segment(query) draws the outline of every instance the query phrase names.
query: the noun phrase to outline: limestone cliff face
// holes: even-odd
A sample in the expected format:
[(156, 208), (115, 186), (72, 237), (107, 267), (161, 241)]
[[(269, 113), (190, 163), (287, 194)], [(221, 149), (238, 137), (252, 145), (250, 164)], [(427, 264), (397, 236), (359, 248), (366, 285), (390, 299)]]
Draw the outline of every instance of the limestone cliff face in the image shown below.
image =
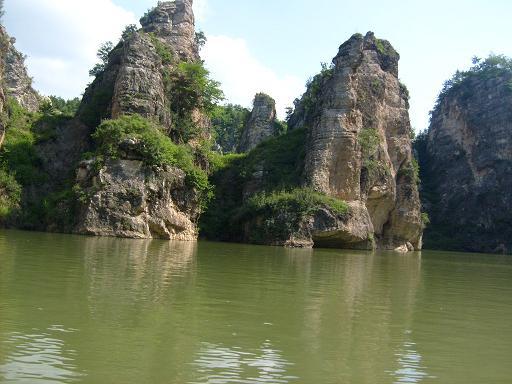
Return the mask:
[(259, 144), (268, 138), (276, 136), (276, 113), (275, 100), (263, 93), (259, 93), (254, 97), (253, 108), (249, 120), (245, 126), (242, 134), (238, 150), (240, 152), (247, 152), (254, 148)]
[[(305, 127), (307, 131), (306, 155), (304, 173), (304, 185), (309, 186), (320, 192), (349, 202), (364, 217), (369, 214), (368, 232), (373, 233), (378, 246), (387, 249), (422, 249), (422, 227), (419, 196), (415, 178), (411, 147), (407, 92), (398, 79), (398, 65), (399, 55), (387, 41), (376, 39), (371, 32), (365, 36), (355, 35), (342, 45), (330, 69), (326, 68), (314, 80), (298, 105), (290, 121), (290, 129)], [(336, 242), (336, 231), (331, 231), (331, 242)]]
[(198, 48), (195, 37), (192, 0), (177, 0), (173, 2), (161, 2), (141, 19), (142, 30), (136, 32), (119, 43), (109, 55), (109, 61), (105, 69), (86, 90), (78, 115), (81, 120), (93, 128), (104, 118), (115, 118), (123, 114), (136, 113), (148, 118), (154, 119), (166, 127), (170, 126), (171, 120), (164, 76), (167, 68), (171, 67), (181, 60), (190, 62), (199, 60)]
[[(130, 149), (130, 143), (122, 143), (127, 146), (125, 153), (116, 160), (109, 160), (98, 170), (89, 162), (82, 162), (77, 172), (77, 183), (84, 192), (77, 224), (73, 232), (84, 234), (141, 238), (158, 238), (184, 240), (193, 240), (197, 238), (197, 220), (201, 210), (197, 192), (185, 183), (185, 173), (177, 168), (145, 166), (135, 147)], [(166, 77), (171, 69), (181, 61), (194, 62), (199, 60), (198, 47), (195, 40), (194, 19), (191, 0), (177, 0), (173, 2), (161, 2), (141, 19), (142, 30), (136, 32), (119, 43), (109, 55), (109, 61), (105, 69), (87, 89), (78, 113), (78, 118), (93, 129), (105, 118), (117, 118), (126, 114), (137, 114), (157, 122), (167, 129), (172, 138), (172, 120), (169, 95), (170, 90)], [(192, 111), (192, 120), (208, 134), (209, 121), (198, 111)]]
[(140, 21), (145, 33), (153, 33), (169, 45), (182, 61), (197, 61), (200, 59), (198, 47), (195, 38), (195, 20), (192, 5), (192, 0), (175, 0), (177, 1), (159, 2), (158, 6), (146, 14)]
[(38, 110), (40, 103), (40, 97), (36, 91), (32, 88), (32, 80), (29, 76), (25, 64), (25, 56), (14, 47), (15, 39), (8, 36), (2, 26), (2, 32), (3, 38), (8, 40), (7, 47), (4, 58), (4, 78), (7, 97), (8, 96), (15, 98), (21, 106), (30, 111), (34, 112)]
[(185, 182), (185, 173), (180, 169), (171, 167), (157, 168), (145, 166), (141, 160), (133, 159), (119, 159), (108, 161), (99, 171), (95, 170), (93, 162), (82, 162), (78, 171), (77, 180), (86, 198), (75, 232), (81, 234), (135, 238), (157, 238), (188, 241), (197, 239), (197, 228), (196, 223), (200, 212), (196, 193)]
[[(0, 26), (0, 84), (4, 84), (5, 70), (5, 58), (8, 50), (9, 38), (4, 28)], [(5, 95), (4, 86), (0, 86), (0, 116), (4, 117), (4, 109), (6, 100)], [(4, 140), (5, 132), (5, 118), (0, 118), (0, 149)]]
[(421, 164), (425, 171), (422, 179), (425, 185), (423, 201), (430, 215), (431, 223), (426, 233), (427, 247), (482, 252), (512, 252), (512, 72), (499, 71), (491, 76), (470, 76), (457, 86), (447, 92), (433, 112), (424, 156), (420, 156)]

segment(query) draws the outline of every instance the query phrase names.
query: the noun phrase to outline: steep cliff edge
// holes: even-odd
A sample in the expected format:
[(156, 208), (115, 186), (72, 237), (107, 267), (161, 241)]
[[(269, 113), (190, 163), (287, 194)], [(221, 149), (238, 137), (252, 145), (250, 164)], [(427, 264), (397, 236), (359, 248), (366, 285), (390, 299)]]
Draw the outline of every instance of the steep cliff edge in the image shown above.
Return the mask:
[(1, 31), (2, 39), (7, 40), (7, 46), (3, 57), (4, 67), (4, 74), (5, 92), (8, 97), (12, 97), (24, 108), (31, 112), (36, 112), (40, 106), (41, 98), (37, 92), (32, 88), (32, 80), (27, 71), (25, 64), (25, 56), (17, 50), (14, 45), (16, 40), (8, 36), (4, 28), (1, 26), (2, 32)]
[(422, 171), (422, 201), (430, 216), (431, 223), (426, 232), (426, 247), (431, 248), (483, 252), (512, 252), (512, 123), (512, 61), (501, 56), (492, 56), (465, 72), (458, 72), (445, 86), (432, 113), (430, 126), (427, 134), (422, 135), (416, 143)]
[(87, 89), (75, 117), (61, 115), (48, 105), (34, 114), (17, 101), (13, 102), (10, 113), (5, 148), (0, 155), (9, 168), (7, 178), (0, 174), (0, 182), (16, 188), (16, 202), (8, 212), (0, 212), (4, 224), (18, 228), (110, 236), (193, 240), (197, 238), (197, 221), (210, 191), (207, 175), (208, 161), (201, 153), (201, 145), (209, 136), (209, 121), (206, 113), (221, 95), (218, 84), (210, 79), (199, 58), (191, 0), (177, 0), (173, 2), (160, 2), (141, 19), (142, 29), (127, 28), (118, 44), (111, 50), (103, 50), (102, 62), (93, 69), (95, 79)]
[(253, 149), (260, 143), (269, 138), (279, 135), (276, 118), (276, 113), (275, 100), (263, 93), (257, 93), (253, 102), (253, 108), (247, 124), (245, 126), (241, 136), (238, 152), (247, 152)]
[[(308, 85), (308, 90), (296, 105), (295, 111), (289, 121), (290, 132), (284, 136), (264, 142), (243, 158), (234, 159), (232, 164), (224, 169), (220, 179), (227, 179), (237, 192), (230, 192), (228, 186), (219, 188), (236, 204), (245, 208), (223, 206), (223, 202), (218, 200), (216, 212), (232, 210), (232, 225), (227, 236), (247, 241), (298, 246), (324, 246), (344, 248), (371, 248), (375, 246), (403, 251), (421, 249), (422, 227), (416, 168), (412, 157), (407, 92), (398, 79), (398, 55), (387, 41), (376, 39), (371, 32), (364, 37), (356, 34), (341, 47), (330, 68), (326, 66)], [(213, 226), (212, 221), (205, 220), (206, 228)], [(251, 232), (261, 236), (250, 236)]]
[[(194, 18), (191, 0), (177, 0), (173, 2), (160, 2), (140, 20), (143, 29), (127, 33), (110, 54), (104, 69), (86, 91), (77, 118), (93, 129), (104, 119), (113, 119), (110, 127), (108, 122), (95, 129), (96, 145), (102, 145), (98, 140), (98, 132), (105, 128), (119, 140), (108, 144), (115, 150), (108, 153), (96, 150), (96, 159), (80, 163), (76, 187), (82, 195), (75, 233), (111, 236), (192, 240), (197, 238), (197, 220), (202, 209), (201, 202), (208, 187), (205, 170), (194, 165), (194, 144), (209, 137), (209, 121), (203, 110), (205, 101), (197, 85), (211, 85), (200, 60), (194, 27)], [(187, 148), (180, 148), (174, 144), (188, 144)], [(148, 148), (154, 149), (157, 153), (148, 153)], [(147, 159), (158, 154), (159, 158)], [(203, 161), (202, 165), (205, 169), (208, 165)]]
[[(191, 0), (177, 0), (173, 2), (159, 2), (158, 6), (149, 11), (140, 20), (142, 26), (141, 30), (126, 34), (109, 55), (107, 64), (104, 69), (87, 89), (77, 115), (80, 120), (92, 127), (97, 126), (104, 118), (116, 118), (124, 114), (135, 113), (147, 118), (154, 119), (171, 131), (173, 122), (169, 97), (172, 70), (176, 68), (180, 62), (199, 62), (198, 46), (195, 39), (194, 18)], [(195, 116), (195, 122), (207, 126), (200, 116)]]

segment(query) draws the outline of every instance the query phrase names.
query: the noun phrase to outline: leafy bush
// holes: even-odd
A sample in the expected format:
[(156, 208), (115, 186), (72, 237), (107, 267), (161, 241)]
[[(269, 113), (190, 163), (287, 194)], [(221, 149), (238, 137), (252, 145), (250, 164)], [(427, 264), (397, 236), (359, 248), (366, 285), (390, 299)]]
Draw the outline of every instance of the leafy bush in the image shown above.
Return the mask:
[(192, 111), (199, 110), (208, 114), (213, 111), (215, 107), (224, 97), (223, 93), (220, 88), (220, 83), (209, 78), (209, 71), (205, 69), (202, 62), (189, 63), (187, 62), (180, 62), (168, 75), (169, 97), (173, 119), (173, 131), (176, 141), (187, 142), (199, 134), (199, 130), (192, 120)]
[(263, 188), (268, 191), (285, 188), (295, 187), (300, 184), (305, 155), (305, 137), (306, 133), (305, 129), (295, 129), (284, 135), (264, 141), (250, 152), (240, 166), (239, 172), (241, 176), (249, 178), (256, 171), (263, 169), (264, 173), (263, 180)]
[(163, 128), (153, 122), (138, 115), (126, 115), (114, 120), (106, 120), (101, 123), (92, 136), (98, 144), (97, 155), (101, 155), (106, 157), (117, 158), (120, 152), (119, 146), (124, 140), (131, 139), (139, 142), (137, 148), (145, 164), (155, 166), (167, 165), (177, 167), (183, 170), (186, 174), (186, 180), (189, 184), (197, 189), (205, 198), (211, 196), (211, 190), (206, 172), (194, 164), (194, 158), (193, 153), (190, 147), (186, 145), (178, 145), (172, 142), (170, 138), (164, 133)]
[(421, 214), (421, 220), (424, 228), (428, 226), (430, 223), (430, 219), (428, 213), (424, 212), (422, 213)]
[(280, 212), (292, 212), (296, 214), (300, 217), (304, 217), (314, 214), (319, 208), (327, 208), (331, 210), (335, 213), (341, 216), (345, 215), (350, 211), (347, 203), (341, 200), (330, 197), (307, 188), (296, 188), (289, 191), (284, 190), (267, 193), (259, 193), (249, 199), (245, 207), (241, 208), (251, 215), (259, 213), (266, 213), (277, 214)]
[[(265, 194), (270, 194), (274, 191), (289, 191), (298, 188), (300, 184), (305, 154), (305, 129), (297, 129), (289, 132), (285, 135), (267, 140), (248, 153), (223, 155), (212, 153), (210, 160), (212, 172), (211, 180), (216, 190), (215, 197), (202, 217), (200, 223), (201, 235), (210, 239), (225, 240), (241, 240), (240, 222), (234, 223), (233, 218), (240, 215), (244, 200), (244, 186), (253, 179), (255, 174), (261, 174), (258, 178), (258, 190)], [(283, 223), (274, 225), (278, 228)], [(290, 222), (286, 226), (295, 225)]]
[(15, 177), (8, 173), (4, 170), (0, 169), (0, 219), (8, 217), (19, 205), (21, 198), (21, 193), (22, 189), (18, 182), (16, 181)]
[(72, 99), (66, 100), (60, 97), (54, 96), (50, 96), (49, 98), (54, 109), (59, 113), (63, 115), (74, 117), (80, 105), (81, 100), (77, 97)]
[(284, 190), (255, 194), (234, 214), (233, 225), (240, 228), (243, 223), (252, 222), (251, 231), (249, 235), (249, 241), (257, 243), (278, 243), (287, 241), (292, 237), (297, 236), (301, 230), (301, 224), (308, 218), (312, 216), (320, 209), (327, 208), (339, 216), (348, 215), (349, 207), (346, 202), (323, 195), (310, 189), (296, 188), (288, 191)]
[(153, 33), (149, 33), (149, 34), (151, 41), (155, 48), (157, 53), (160, 57), (162, 61), (162, 64), (167, 65), (172, 63), (173, 59), (173, 54), (171, 50), (168, 45), (159, 40), (159, 38)]
[(16, 178), (21, 185), (25, 185), (42, 180), (45, 177), (40, 173), (39, 168), (40, 160), (36, 153), (34, 146), (36, 139), (32, 128), (35, 123), (41, 116), (40, 114), (30, 113), (18, 104), (16, 100), (12, 98), (8, 98), (6, 108), (8, 117), (4, 142), (0, 154), (0, 167), (7, 171)]

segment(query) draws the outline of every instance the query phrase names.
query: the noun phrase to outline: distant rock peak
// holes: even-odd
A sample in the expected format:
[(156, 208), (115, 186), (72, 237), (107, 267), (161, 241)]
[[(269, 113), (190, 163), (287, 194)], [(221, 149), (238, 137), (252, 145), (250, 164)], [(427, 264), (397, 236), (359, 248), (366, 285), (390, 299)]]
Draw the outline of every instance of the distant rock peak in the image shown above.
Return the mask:
[(259, 93), (255, 95), (252, 112), (249, 120), (245, 126), (243, 131), (239, 148), (239, 152), (246, 152), (256, 147), (257, 145), (266, 140), (277, 135), (276, 128), (276, 104), (274, 99), (268, 95), (263, 93)]
[(191, 0), (178, 0), (174, 1), (159, 2), (157, 6), (145, 14), (140, 20), (143, 31), (147, 33), (154, 33), (156, 37), (164, 39), (181, 58), (188, 61), (195, 61), (199, 60), (198, 47), (195, 40), (195, 19)]
[(351, 67), (355, 67), (359, 64), (363, 54), (363, 52), (371, 53), (384, 71), (389, 72), (398, 78), (398, 64), (400, 56), (389, 42), (386, 40), (376, 38), (373, 32), (369, 31), (364, 37), (362, 34), (353, 34), (350, 39), (340, 46), (338, 54), (333, 60), (333, 62), (336, 66), (345, 67), (349, 62)]

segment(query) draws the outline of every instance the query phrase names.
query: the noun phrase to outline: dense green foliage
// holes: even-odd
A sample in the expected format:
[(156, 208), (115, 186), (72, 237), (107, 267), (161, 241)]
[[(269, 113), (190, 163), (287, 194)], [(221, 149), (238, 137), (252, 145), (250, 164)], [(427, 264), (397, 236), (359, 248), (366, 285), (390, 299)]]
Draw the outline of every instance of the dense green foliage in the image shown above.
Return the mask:
[(13, 175), (8, 173), (4, 170), (0, 168), (0, 220), (5, 218), (12, 214), (14, 210), (18, 208), (21, 198), (21, 187)]
[(102, 122), (93, 135), (97, 143), (97, 156), (117, 158), (120, 151), (120, 144), (125, 140), (130, 139), (138, 142), (137, 150), (146, 164), (154, 166), (168, 165), (177, 167), (183, 170), (187, 176), (187, 182), (201, 193), (204, 200), (210, 196), (210, 186), (206, 172), (195, 164), (193, 151), (189, 146), (176, 144), (164, 133), (164, 129), (155, 123), (138, 115), (126, 115), (114, 120), (106, 120)]
[(262, 192), (251, 197), (243, 208), (248, 213), (252, 215), (255, 213), (263, 213), (278, 214), (281, 212), (292, 212), (296, 213), (301, 217), (305, 217), (314, 214), (320, 208), (328, 208), (338, 215), (344, 215), (348, 213), (349, 208), (346, 202), (324, 195), (307, 188), (297, 188), (290, 190), (281, 190), (268, 193)]
[(473, 58), (473, 65), (468, 71), (456, 71), (452, 78), (445, 82), (443, 88), (438, 97), (434, 108), (434, 112), (443, 101), (447, 97), (461, 91), (463, 98), (471, 96), (471, 80), (486, 80), (502, 76), (512, 76), (512, 59), (501, 55), (490, 55), (489, 57), (483, 60), (477, 57)]
[(187, 142), (196, 137), (200, 134), (200, 130), (197, 126), (192, 117), (194, 111), (197, 110), (207, 114), (211, 114), (215, 107), (224, 97), (223, 93), (220, 88), (220, 83), (211, 79), (208, 71), (201, 62), (190, 63), (186, 62), (181, 62), (168, 73), (167, 81), (168, 85), (168, 94), (170, 102), (173, 121), (173, 129), (172, 134), (175, 141), (180, 142)]
[[(248, 153), (244, 154), (222, 156), (218, 155), (212, 160), (213, 168), (212, 182), (216, 189), (215, 197), (200, 221), (201, 235), (207, 238), (221, 240), (244, 240), (259, 243), (266, 243), (273, 241), (284, 241), (300, 227), (300, 223), (319, 209), (324, 207), (339, 215), (345, 215), (349, 210), (345, 202), (323, 195), (306, 188), (301, 188), (301, 179), (305, 155), (305, 129), (293, 130), (282, 136), (267, 140)], [(242, 226), (260, 217), (260, 221), (251, 228), (250, 238), (243, 239)], [(244, 196), (244, 186), (253, 184), (256, 180), (257, 188), (251, 197)]]
[(154, 46), (157, 53), (160, 57), (163, 65), (167, 65), (172, 63), (173, 58), (173, 54), (171, 50), (167, 44), (165, 44), (161, 41), (159, 39), (154, 33), (149, 33), (149, 38), (150, 36), (151, 41)]
[(33, 132), (32, 127), (41, 116), (40, 114), (30, 113), (20, 106), (14, 98), (8, 98), (6, 107), (8, 117), (4, 142), (0, 154), (0, 163), (2, 168), (15, 177), (18, 182), (23, 185), (39, 180), (43, 177), (40, 173), (38, 169), (39, 160), (34, 148), (36, 137)]
[(224, 153), (235, 152), (239, 143), (244, 127), (248, 120), (251, 112), (247, 109), (239, 105), (227, 104), (229, 105), (216, 105), (212, 110), (210, 116), (212, 125), (212, 129), (215, 141), (221, 148)]
[(89, 72), (90, 77), (96, 77), (105, 70), (106, 66), (108, 63), (109, 55), (115, 46), (109, 41), (102, 44), (97, 51), (97, 56), (99, 60), (100, 58), (100, 63), (97, 63)]
[(62, 114), (63, 115), (73, 117), (76, 113), (80, 105), (81, 100), (78, 97), (73, 99), (66, 100), (60, 97), (56, 96), (50, 96), (49, 98), (54, 111), (54, 113)]
[(34, 186), (51, 181), (41, 168), (41, 161), (37, 154), (35, 144), (54, 138), (56, 127), (68, 121), (70, 117), (53, 108), (51, 103), (44, 103), (40, 111), (36, 113), (30, 113), (19, 105), (16, 100), (8, 98), (6, 108), (6, 136), (0, 154), (0, 193), (1, 215), (5, 218), (14, 214), (18, 217), (22, 226), (31, 229), (43, 229), (50, 223), (54, 226), (58, 226), (73, 219), (74, 214), (71, 210), (73, 198), (71, 186), (63, 185), (53, 185), (54, 191), (48, 195), (32, 195), (21, 192), (26, 189), (30, 190)]

